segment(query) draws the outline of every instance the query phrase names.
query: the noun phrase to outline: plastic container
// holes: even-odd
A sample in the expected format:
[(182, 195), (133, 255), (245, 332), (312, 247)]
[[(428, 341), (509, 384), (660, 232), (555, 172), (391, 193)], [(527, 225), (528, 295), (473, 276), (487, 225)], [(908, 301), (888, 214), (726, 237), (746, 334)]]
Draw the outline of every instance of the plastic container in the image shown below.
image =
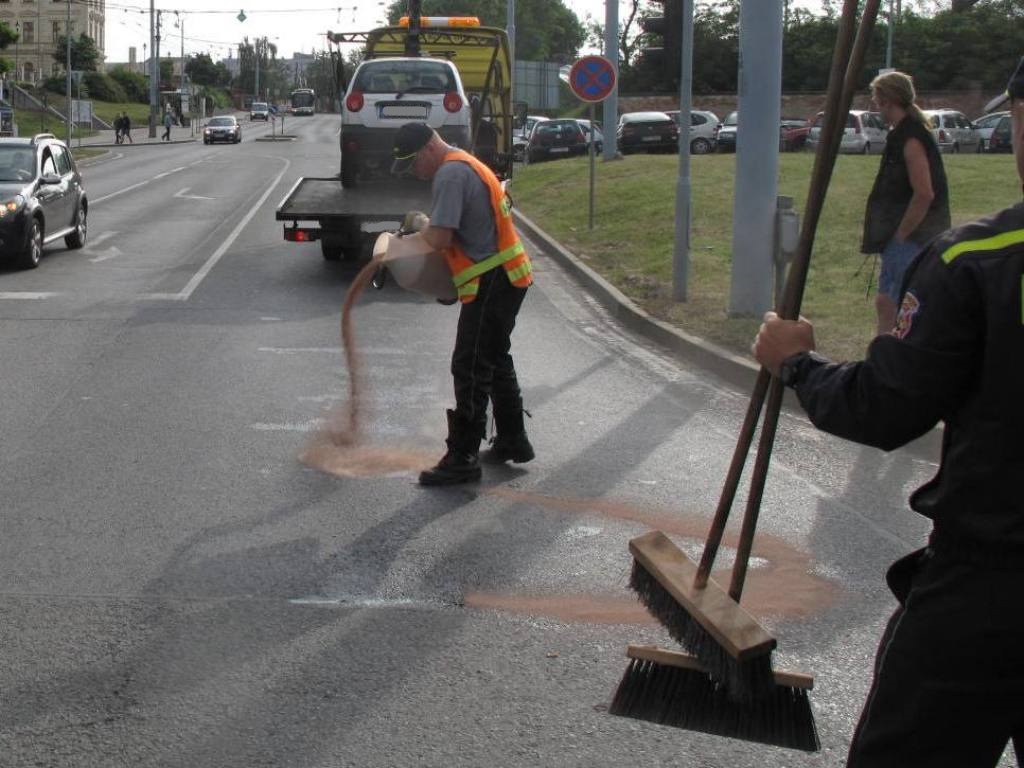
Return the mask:
[(374, 245), (373, 256), (381, 261), (398, 284), (405, 289), (447, 301), (457, 299), (457, 293), (450, 270), (443, 254), (434, 250), (417, 234), (400, 237), (387, 232), (379, 235)]

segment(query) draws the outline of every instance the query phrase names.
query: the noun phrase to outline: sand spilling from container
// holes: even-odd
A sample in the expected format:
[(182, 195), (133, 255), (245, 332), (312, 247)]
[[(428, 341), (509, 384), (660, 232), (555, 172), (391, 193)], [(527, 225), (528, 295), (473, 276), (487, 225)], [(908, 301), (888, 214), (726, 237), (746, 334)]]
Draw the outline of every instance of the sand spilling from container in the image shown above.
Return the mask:
[(341, 338), (348, 375), (348, 398), (330, 412), (323, 427), (315, 433), (299, 457), (302, 463), (318, 470), (343, 477), (366, 477), (402, 474), (420, 471), (432, 463), (429, 456), (408, 450), (366, 444), (363, 421), (367, 404), (364, 376), (354, 328), (353, 317), (355, 304), (383, 261), (376, 254), (359, 272), (346, 293), (341, 316)]

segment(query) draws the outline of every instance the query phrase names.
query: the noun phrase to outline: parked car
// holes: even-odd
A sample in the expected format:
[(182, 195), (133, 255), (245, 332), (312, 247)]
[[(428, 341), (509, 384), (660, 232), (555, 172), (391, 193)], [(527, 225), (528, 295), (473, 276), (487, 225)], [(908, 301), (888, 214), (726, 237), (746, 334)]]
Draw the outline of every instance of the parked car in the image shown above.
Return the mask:
[(992, 130), (987, 142), (987, 151), (994, 153), (1008, 153), (1013, 151), (1012, 145), (1011, 122), (1011, 118), (1008, 114), (1001, 117), (999, 121)]
[(738, 112), (733, 111), (727, 116), (718, 130), (716, 138), (716, 149), (720, 152), (734, 152), (736, 149), (736, 136), (738, 124)]
[(963, 113), (948, 109), (924, 110), (931, 123), (932, 133), (935, 138), (941, 152), (974, 152), (981, 151), (980, 139), (971, 122)]
[(618, 150), (623, 154), (642, 151), (647, 152), (655, 151), (670, 152), (678, 151), (679, 131), (676, 121), (663, 112), (651, 112), (624, 113), (620, 118), (616, 133)]
[(550, 118), (542, 116), (527, 116), (524, 125), (520, 129), (513, 131), (513, 159), (520, 162), (525, 161), (526, 157), (525, 152), (529, 139), (530, 134), (537, 122), (545, 121)]
[(986, 114), (973, 121), (974, 126), (979, 140), (979, 151), (984, 153), (988, 148), (988, 141), (993, 131), (1000, 121), (1002, 117), (1010, 115), (1008, 111), (1003, 111)]
[[(595, 153), (601, 153), (603, 150), (603, 134), (600, 123), (594, 121)], [(587, 146), (588, 153), (591, 142), (590, 131), (591, 124), (589, 120), (585, 119), (577, 119), (576, 121), (580, 126), (583, 131)]]
[(250, 121), (255, 120), (269, 120), (270, 110), (268, 103), (262, 102), (253, 102), (250, 107)]
[(203, 138), (204, 144), (211, 144), (219, 141), (237, 143), (241, 142), (241, 128), (234, 116), (218, 116), (210, 119), (204, 128), (203, 133)]
[(794, 118), (784, 118), (780, 121), (779, 144), (780, 151), (797, 151), (803, 149), (806, 145), (808, 134), (810, 130), (810, 124), (809, 120)]
[[(718, 117), (712, 112), (700, 110), (692, 110), (689, 132), (690, 142), (690, 149), (692, 154), (705, 154), (715, 150), (720, 124)], [(672, 110), (665, 113), (672, 117), (681, 130), (680, 115), (680, 110)]]
[(68, 147), (52, 134), (45, 133), (29, 138), (0, 138), (0, 254), (15, 261), (22, 268), (31, 269), (38, 266), (45, 246), (63, 237), (67, 249), (81, 249), (86, 242), (88, 202), (82, 180)]
[[(883, 152), (888, 133), (888, 129), (879, 113), (862, 110), (849, 110), (839, 149), (840, 153), (866, 154), (879, 154)], [(806, 146), (812, 150), (816, 150), (825, 117), (823, 112), (819, 112), (812, 121), (806, 139)]]
[(341, 177), (343, 187), (356, 186), (357, 179), (389, 175), (392, 162), (392, 146), (396, 132), (403, 124), (414, 121), (424, 121), (449, 144), (466, 149), (471, 143), (471, 107), (458, 71), (452, 62), (441, 58), (396, 57), (370, 59), (360, 63), (352, 77), (342, 104), (341, 137), (342, 158)]
[(527, 162), (531, 163), (553, 158), (583, 155), (587, 153), (587, 143), (583, 130), (575, 119), (556, 119), (537, 122), (530, 136), (526, 151)]

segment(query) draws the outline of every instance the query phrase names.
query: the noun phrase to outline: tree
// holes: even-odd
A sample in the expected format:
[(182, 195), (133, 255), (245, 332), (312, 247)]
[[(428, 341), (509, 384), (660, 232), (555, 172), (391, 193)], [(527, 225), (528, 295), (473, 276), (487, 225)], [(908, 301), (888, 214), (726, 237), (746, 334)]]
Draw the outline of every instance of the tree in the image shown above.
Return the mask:
[(119, 66), (112, 69), (109, 74), (111, 78), (117, 82), (125, 92), (128, 101), (142, 103), (148, 103), (149, 99), (148, 79), (140, 73), (134, 72), (123, 66)]
[[(516, 0), (516, 28), (515, 57), (520, 60), (555, 61), (566, 63), (576, 59), (586, 37), (586, 30), (576, 15), (559, 0)], [(447, 16), (477, 16), (483, 25), (505, 28), (507, 0), (422, 0), (422, 15)], [(407, 11), (407, 0), (391, 0), (387, 14), (390, 23), (396, 23)]]
[[(94, 40), (83, 32), (77, 38), (71, 37), (71, 69), (78, 71), (97, 71), (100, 60), (100, 56)], [(54, 51), (52, 55), (53, 59), (63, 67), (67, 65), (67, 36), (61, 35), (56, 38)]]
[[(19, 36), (15, 32), (6, 22), (0, 21), (0, 50), (6, 49), (10, 45), (17, 41)], [(12, 62), (4, 57), (0, 57), (0, 74), (2, 74), (13, 71), (14, 67)]]
[(201, 86), (215, 86), (220, 84), (219, 79), (221, 74), (217, 66), (212, 60), (209, 54), (205, 53), (201, 53), (189, 57), (185, 65), (185, 71), (191, 81), (195, 84)]

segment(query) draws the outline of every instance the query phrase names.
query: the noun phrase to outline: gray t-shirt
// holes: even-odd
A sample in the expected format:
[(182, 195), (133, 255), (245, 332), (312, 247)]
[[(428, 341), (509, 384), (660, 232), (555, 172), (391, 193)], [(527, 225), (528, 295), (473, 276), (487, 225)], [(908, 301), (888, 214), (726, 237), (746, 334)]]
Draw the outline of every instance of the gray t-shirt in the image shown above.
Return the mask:
[(479, 261), (497, 252), (496, 226), (487, 186), (466, 162), (444, 162), (435, 174), (432, 185), (431, 225), (452, 229), (459, 244), (472, 260)]

